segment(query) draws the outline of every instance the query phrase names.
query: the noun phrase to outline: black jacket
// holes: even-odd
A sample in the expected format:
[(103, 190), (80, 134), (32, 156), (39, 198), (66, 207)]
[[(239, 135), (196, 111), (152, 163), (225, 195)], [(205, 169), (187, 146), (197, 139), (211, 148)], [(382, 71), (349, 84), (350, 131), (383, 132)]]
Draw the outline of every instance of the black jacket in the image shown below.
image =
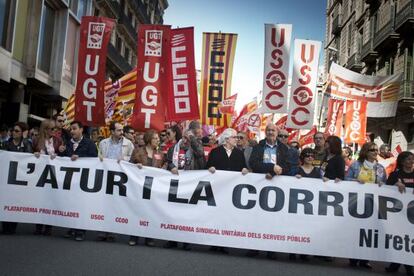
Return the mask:
[(223, 145), (219, 147), (215, 148), (210, 152), (207, 164), (207, 168), (214, 167), (218, 170), (235, 171), (242, 171), (243, 168), (247, 168), (244, 155), (242, 151), (236, 148), (234, 148), (229, 158)]
[(71, 140), (68, 141), (66, 145), (66, 149), (64, 153), (61, 155), (70, 157), (73, 155), (77, 155), (80, 157), (98, 157), (98, 154), (96, 146), (93, 141), (87, 138), (83, 137), (81, 141), (76, 149), (76, 151), (73, 151), (73, 144)]
[[(268, 163), (263, 163), (264, 150), (266, 143), (266, 139), (262, 139), (253, 149), (249, 161), (250, 166), (255, 173), (268, 173), (274, 176), (275, 174), (274, 169), (274, 164)], [(290, 167), (288, 160), (289, 158), (288, 147), (277, 140), (277, 163), (282, 169), (282, 175), (289, 175)]]
[(17, 146), (13, 143), (13, 138), (11, 138), (6, 142), (4, 143), (3, 148), (3, 149), (7, 151), (20, 152), (32, 153), (33, 151), (31, 143), (26, 139), (24, 137), (21, 141)]

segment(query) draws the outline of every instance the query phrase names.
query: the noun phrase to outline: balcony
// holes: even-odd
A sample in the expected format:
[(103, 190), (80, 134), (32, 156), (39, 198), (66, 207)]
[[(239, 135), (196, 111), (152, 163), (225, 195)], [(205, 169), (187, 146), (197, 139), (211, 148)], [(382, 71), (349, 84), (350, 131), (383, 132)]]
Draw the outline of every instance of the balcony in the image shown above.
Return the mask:
[(108, 45), (108, 58), (117, 68), (119, 70), (124, 74), (132, 70), (132, 67), (127, 61), (110, 42)]
[(128, 16), (123, 12), (121, 12), (118, 23), (119, 23), (119, 30), (125, 34), (125, 38), (126, 36), (128, 40), (129, 38), (129, 44), (136, 45), (137, 37), (137, 33), (131, 23), (132, 19), (128, 18)]
[(402, 8), (400, 12), (398, 14), (397, 12), (395, 23), (395, 29), (398, 30), (403, 27), (406, 27), (407, 29), (412, 31), (412, 27), (414, 27), (414, 4), (408, 4), (406, 7)]
[(375, 33), (374, 38), (373, 44), (375, 49), (380, 48), (388, 48), (386, 47), (393, 44), (400, 38), (399, 34), (395, 32), (393, 20), (389, 20), (391, 21), (382, 28)]
[(373, 39), (371, 38), (367, 43), (362, 46), (361, 55), (361, 61), (364, 61), (368, 63), (375, 61), (375, 60), (378, 56), (378, 52), (374, 50), (373, 43)]
[(104, 9), (108, 16), (108, 17), (117, 19), (119, 16), (121, 9), (120, 4), (115, 0), (97, 0), (96, 2), (100, 7)]
[(129, 2), (133, 10), (136, 11), (137, 14), (139, 19), (140, 24), (151, 24), (150, 19), (150, 18), (147, 13), (147, 9), (146, 5), (141, 2), (143, 1), (137, 0), (133, 0)]
[(353, 71), (360, 72), (363, 67), (361, 60), (360, 55), (359, 53), (353, 53), (348, 59), (347, 64), (347, 68)]
[(413, 102), (414, 102), (414, 80), (404, 80), (400, 86), (399, 97), (398, 97), (400, 101)]
[(332, 23), (332, 34), (335, 35), (339, 34), (342, 28), (342, 17), (343, 16), (339, 15), (335, 17)]

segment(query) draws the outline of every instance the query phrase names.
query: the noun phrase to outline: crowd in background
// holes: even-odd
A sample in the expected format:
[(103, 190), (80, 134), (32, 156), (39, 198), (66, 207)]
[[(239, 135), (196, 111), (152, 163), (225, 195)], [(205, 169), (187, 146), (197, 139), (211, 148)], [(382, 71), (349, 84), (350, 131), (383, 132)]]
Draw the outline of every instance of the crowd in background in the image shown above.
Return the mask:
[[(395, 185), (401, 193), (406, 193), (406, 187), (414, 188), (414, 153), (407, 151), (401, 152), (393, 163), (385, 168), (379, 161), (391, 158), (390, 147), (385, 144), (378, 147), (373, 141), (363, 144), (357, 156), (349, 146), (342, 147), (341, 138), (334, 136), (325, 137), (324, 133), (318, 132), (313, 137), (313, 147), (302, 148), (297, 141), (288, 141), (289, 133), (284, 129), (279, 129), (273, 124), (267, 124), (265, 131), (265, 139), (258, 141), (249, 138), (248, 133), (228, 128), (217, 137), (214, 133), (204, 135), (199, 121), (192, 121), (185, 130), (178, 125), (173, 125), (160, 132), (150, 130), (144, 133), (136, 132), (133, 128), (113, 121), (109, 127), (110, 135), (106, 138), (101, 135), (98, 129), (84, 127), (80, 122), (73, 121), (68, 129), (64, 128), (64, 117), (58, 114), (52, 119), (42, 121), (39, 128), (35, 127), (30, 129), (26, 123), (16, 122), (11, 129), (3, 125), (0, 130), (0, 149), (9, 151), (33, 153), (37, 157), (44, 153), (53, 159), (57, 156), (66, 156), (74, 160), (85, 157), (99, 157), (102, 162), (105, 158), (134, 163), (140, 170), (144, 165), (168, 170), (177, 175), (180, 170), (195, 170), (208, 169), (212, 174), (217, 170), (235, 171), (244, 174), (251, 172), (264, 174), (267, 180), (282, 174), (300, 178), (318, 178), (325, 182), (331, 180), (339, 184), (344, 180), (355, 181), (361, 184), (378, 185)], [(84, 240), (86, 231), (81, 229), (69, 229), (65, 236), (80, 241)], [(18, 223), (2, 222), (2, 234), (15, 234)], [(52, 235), (52, 226), (37, 224), (33, 234)], [(350, 259), (350, 265), (355, 267), (372, 268), (367, 260)], [(116, 237), (111, 233), (100, 233), (98, 237), (99, 241), (114, 241)], [(385, 269), (389, 272), (396, 272), (400, 265), (394, 262)], [(130, 236), (129, 245), (136, 245), (140, 237)], [(169, 248), (178, 247), (177, 242), (169, 241), (163, 246)], [(227, 248), (211, 247), (211, 251), (228, 252)], [(153, 239), (145, 238), (145, 245), (155, 246)], [(407, 275), (413, 275), (412, 266), (406, 266)], [(185, 242), (182, 247), (186, 250), (191, 250), (191, 245)], [(247, 254), (251, 256), (258, 255), (258, 251), (250, 250)], [(301, 260), (308, 260), (308, 256), (300, 255)], [(296, 254), (290, 254), (289, 259), (296, 259)], [(268, 257), (272, 258), (273, 254), (268, 251)], [(323, 257), (329, 262), (333, 258)]]

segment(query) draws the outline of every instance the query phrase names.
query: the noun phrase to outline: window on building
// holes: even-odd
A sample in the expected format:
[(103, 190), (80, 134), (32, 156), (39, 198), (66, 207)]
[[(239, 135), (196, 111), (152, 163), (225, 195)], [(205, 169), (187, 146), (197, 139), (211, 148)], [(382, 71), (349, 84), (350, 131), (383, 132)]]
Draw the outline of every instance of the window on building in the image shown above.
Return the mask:
[(121, 53), (122, 47), (122, 41), (121, 37), (117, 35), (116, 41), (116, 45), (115, 46), (118, 52)]
[(67, 33), (66, 44), (65, 55), (63, 65), (63, 78), (72, 84), (75, 84), (76, 66), (77, 62), (76, 58), (78, 35), (80, 26), (75, 19), (71, 16), (69, 16), (68, 28)]
[(7, 51), (11, 51), (12, 47), (13, 36), (15, 16), (16, 4), (16, 0), (0, 0), (0, 36), (1, 42), (0, 46), (7, 50)]
[(45, 1), (42, 10), (42, 14), (40, 30), (39, 48), (38, 57), (38, 68), (47, 73), (51, 72), (50, 71), (51, 62), (53, 47), (53, 42), (52, 44), (53, 39), (55, 18), (56, 17), (55, 12)]
[(130, 49), (127, 47), (125, 47), (125, 52), (124, 56), (127, 61), (130, 62)]
[(69, 8), (78, 19), (80, 20), (82, 16), (86, 15), (87, 1), (88, 0), (69, 0)]
[(373, 28), (372, 26), (373, 34), (375, 34), (378, 30), (378, 12), (374, 14), (372, 20)]

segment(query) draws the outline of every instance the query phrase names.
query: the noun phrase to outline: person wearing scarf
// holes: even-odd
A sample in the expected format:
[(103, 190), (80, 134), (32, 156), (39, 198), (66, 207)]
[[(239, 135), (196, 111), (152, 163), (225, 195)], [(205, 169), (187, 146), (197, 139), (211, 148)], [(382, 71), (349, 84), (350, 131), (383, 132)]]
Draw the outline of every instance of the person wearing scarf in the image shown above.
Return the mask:
[[(363, 145), (360, 152), (357, 160), (351, 164), (351, 165), (344, 180), (352, 181), (356, 181), (362, 184), (367, 184), (369, 183), (381, 185), (385, 184), (387, 177), (385, 169), (382, 165), (377, 162), (378, 150), (378, 146), (372, 142), (368, 142)], [(358, 265), (361, 267), (371, 269), (371, 265), (370, 265), (368, 260), (350, 259), (350, 265), (354, 267)]]
[[(59, 152), (59, 147), (63, 145), (63, 142), (61, 138), (55, 136), (56, 127), (55, 120), (44, 119), (41, 123), (38, 137), (33, 140), (33, 148), (36, 158), (40, 158), (40, 154), (49, 155), (51, 159), (54, 159)], [(39, 235), (44, 234), (42, 235), (50, 236), (52, 232), (52, 226), (40, 224), (36, 224), (36, 228), (34, 234)]]

